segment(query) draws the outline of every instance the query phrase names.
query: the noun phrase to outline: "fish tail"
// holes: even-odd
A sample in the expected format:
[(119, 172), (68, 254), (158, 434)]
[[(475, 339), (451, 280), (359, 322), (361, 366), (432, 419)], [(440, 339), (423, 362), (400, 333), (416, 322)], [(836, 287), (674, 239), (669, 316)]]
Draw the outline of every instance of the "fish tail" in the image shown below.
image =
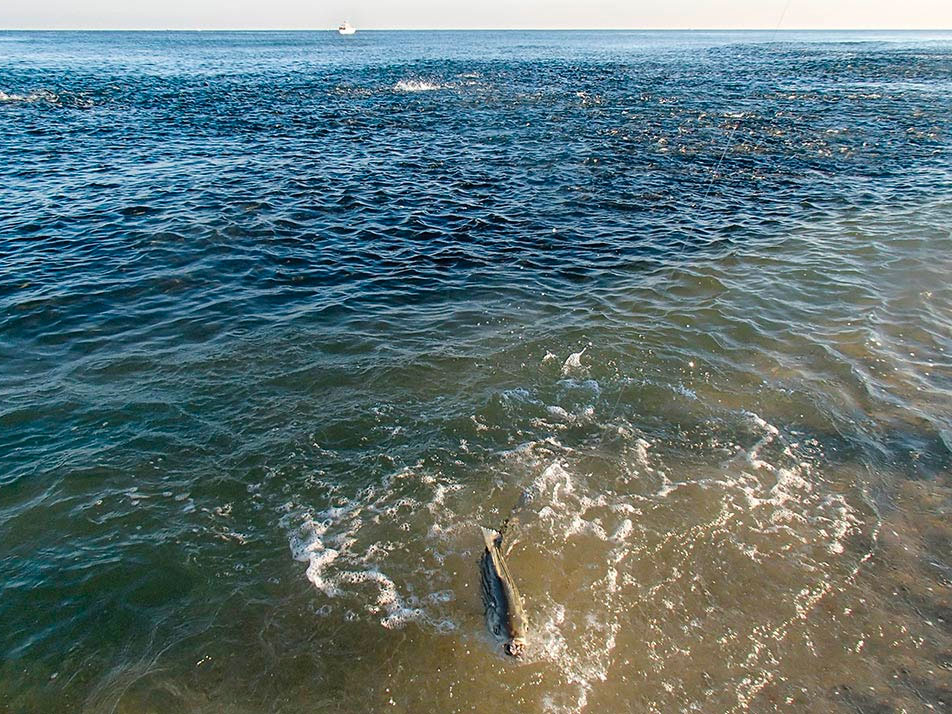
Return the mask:
[(485, 544), (486, 548), (491, 551), (493, 548), (498, 547), (498, 543), (501, 541), (502, 535), (499, 531), (493, 529), (480, 526)]

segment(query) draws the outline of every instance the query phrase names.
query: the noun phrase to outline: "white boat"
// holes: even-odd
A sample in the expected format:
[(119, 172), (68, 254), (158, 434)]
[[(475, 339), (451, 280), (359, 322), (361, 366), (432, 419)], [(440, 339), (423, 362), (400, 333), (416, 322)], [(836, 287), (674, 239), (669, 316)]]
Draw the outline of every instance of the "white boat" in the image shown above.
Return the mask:
[(346, 21), (338, 27), (338, 33), (341, 35), (352, 35), (356, 33), (356, 28), (352, 26)]

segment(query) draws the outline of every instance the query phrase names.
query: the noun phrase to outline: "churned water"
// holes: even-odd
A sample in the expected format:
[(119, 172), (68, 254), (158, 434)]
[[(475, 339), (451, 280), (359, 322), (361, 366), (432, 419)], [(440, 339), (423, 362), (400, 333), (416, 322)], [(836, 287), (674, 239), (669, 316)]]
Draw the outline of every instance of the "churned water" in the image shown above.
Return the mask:
[[(948, 710), (952, 701), (952, 156), (952, 35), (937, 33), (360, 33), (349, 39), (330, 33), (0, 33), (0, 710), (7, 712), (920, 712)], [(523, 501), (509, 559), (532, 627), (526, 660), (511, 661), (487, 632), (479, 592), (480, 524), (496, 527)]]

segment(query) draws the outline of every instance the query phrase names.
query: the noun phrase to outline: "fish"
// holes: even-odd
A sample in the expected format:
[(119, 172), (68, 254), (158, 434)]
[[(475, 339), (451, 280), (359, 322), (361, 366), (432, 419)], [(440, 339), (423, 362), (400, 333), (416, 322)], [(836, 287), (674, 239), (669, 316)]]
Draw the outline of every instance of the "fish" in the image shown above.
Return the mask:
[(500, 532), (486, 527), (481, 527), (485, 548), (481, 563), (483, 591), (487, 610), (487, 619), (495, 634), (506, 637), (505, 650), (508, 655), (518, 658), (525, 654), (527, 643), (528, 624), (521, 597), (510, 572), (501, 549), (503, 535)]

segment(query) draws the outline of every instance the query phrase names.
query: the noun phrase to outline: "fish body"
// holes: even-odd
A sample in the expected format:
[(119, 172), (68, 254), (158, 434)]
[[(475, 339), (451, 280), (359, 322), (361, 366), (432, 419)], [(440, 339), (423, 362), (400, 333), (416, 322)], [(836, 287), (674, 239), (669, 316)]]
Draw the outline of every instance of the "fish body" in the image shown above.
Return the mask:
[(523, 656), (526, 646), (527, 622), (521, 598), (501, 550), (502, 534), (492, 529), (481, 527), (485, 547), (483, 558), (483, 587), (487, 602), (487, 609), (495, 610), (504, 627), (507, 640), (505, 647), (507, 654), (516, 657)]

